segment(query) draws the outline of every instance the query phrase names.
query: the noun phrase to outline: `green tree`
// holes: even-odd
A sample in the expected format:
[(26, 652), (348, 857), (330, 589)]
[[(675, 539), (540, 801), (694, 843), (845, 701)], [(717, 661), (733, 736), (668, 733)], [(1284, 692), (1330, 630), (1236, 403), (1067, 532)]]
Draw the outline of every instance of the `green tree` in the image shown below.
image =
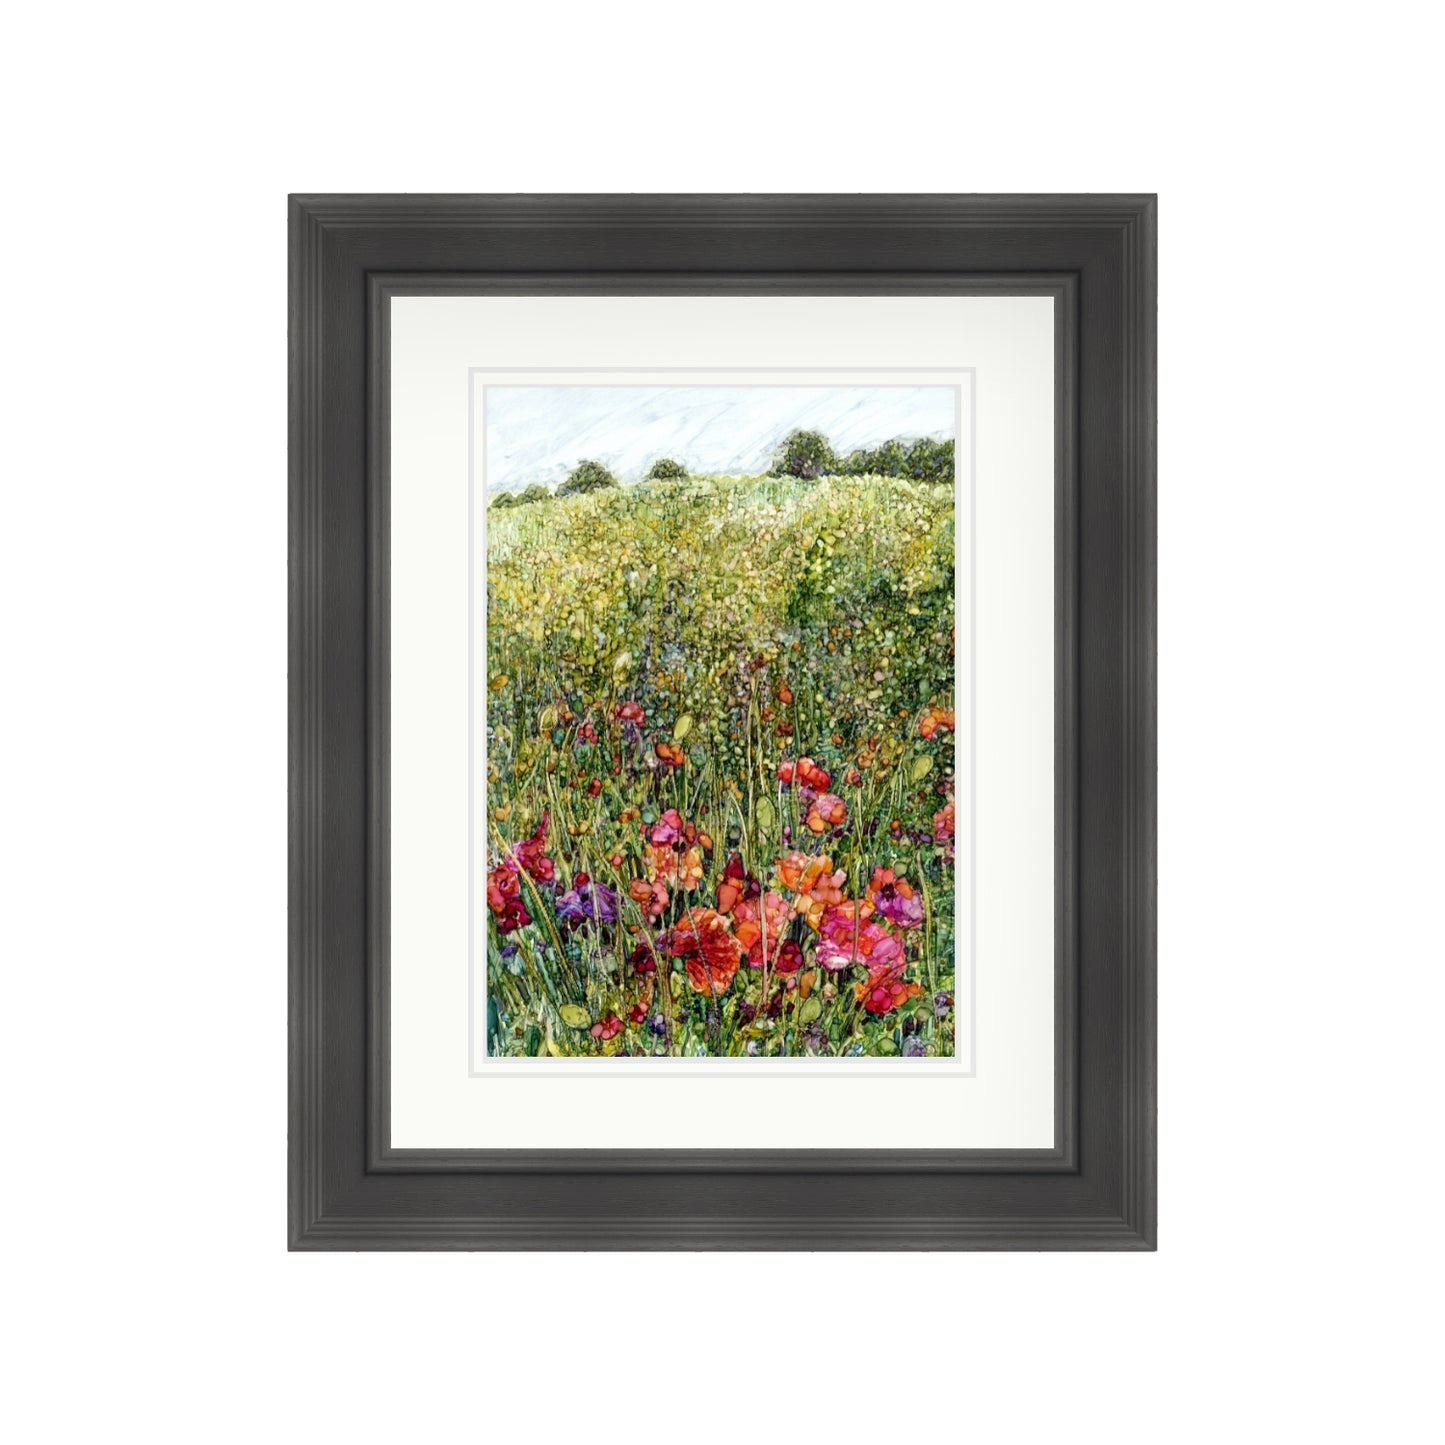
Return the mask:
[(941, 442), (923, 438), (912, 443), (908, 449), (903, 474), (921, 482), (952, 485), (955, 479), (955, 441), (951, 438)]
[(645, 480), (652, 481), (678, 480), (686, 478), (689, 474), (687, 469), (682, 463), (670, 458), (661, 458), (654, 462), (646, 475)]
[(772, 470), (773, 475), (787, 475), (810, 479), (837, 470), (837, 460), (829, 442), (822, 434), (814, 431), (795, 430), (786, 437), (775, 455)]
[(560, 498), (589, 493), (599, 490), (618, 487), (618, 482), (614, 475), (598, 461), (584, 460), (577, 465), (558, 489), (556, 495)]

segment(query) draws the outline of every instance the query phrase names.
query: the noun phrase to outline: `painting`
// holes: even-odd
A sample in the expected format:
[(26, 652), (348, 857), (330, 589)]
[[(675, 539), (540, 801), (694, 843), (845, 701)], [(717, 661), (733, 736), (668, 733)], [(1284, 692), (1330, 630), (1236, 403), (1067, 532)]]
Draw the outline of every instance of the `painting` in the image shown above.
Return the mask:
[(478, 434), (484, 457), (485, 635), (474, 663), (485, 714), (485, 813), (474, 821), (485, 874), (485, 1054), (491, 1058), (851, 1059), (955, 1056), (955, 543), (958, 388), (926, 385), (536, 385), (488, 385)]

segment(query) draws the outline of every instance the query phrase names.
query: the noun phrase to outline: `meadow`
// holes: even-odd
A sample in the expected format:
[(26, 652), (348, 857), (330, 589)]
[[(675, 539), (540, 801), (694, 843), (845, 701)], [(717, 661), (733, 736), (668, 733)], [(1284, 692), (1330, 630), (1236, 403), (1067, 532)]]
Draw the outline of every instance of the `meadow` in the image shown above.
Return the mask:
[(487, 1052), (504, 1056), (590, 1055), (945, 1056), (954, 1052), (954, 489), (882, 475), (768, 476), (681, 476), (487, 511)]

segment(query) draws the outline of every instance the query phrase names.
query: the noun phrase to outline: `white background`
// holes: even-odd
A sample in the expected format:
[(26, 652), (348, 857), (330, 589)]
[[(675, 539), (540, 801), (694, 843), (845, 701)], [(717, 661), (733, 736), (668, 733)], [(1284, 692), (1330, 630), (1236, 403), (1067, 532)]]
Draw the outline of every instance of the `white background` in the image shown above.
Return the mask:
[[(1439, 1155), (1442, 471), (1436, 50), (1423, 6), (894, 5), (841, 22), (835, 7), (739, 3), (726, 10), (659, 6), (78, 6), (20, 9), (7, 24), (3, 438), (4, 1022), (7, 1433), (18, 1439), (183, 1441), (622, 1438), (1252, 1441), (1421, 1440), (1438, 1424)], [(1154, 190), (1161, 191), (1161, 1251), (1152, 1257), (289, 1257), (284, 1253), (285, 209), (287, 189)]]

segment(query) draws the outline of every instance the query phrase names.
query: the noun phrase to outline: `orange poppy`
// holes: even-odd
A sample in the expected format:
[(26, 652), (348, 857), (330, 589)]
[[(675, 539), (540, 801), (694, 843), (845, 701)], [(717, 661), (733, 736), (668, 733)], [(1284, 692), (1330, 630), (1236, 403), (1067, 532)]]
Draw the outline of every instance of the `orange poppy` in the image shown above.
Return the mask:
[(686, 850), (678, 860), (677, 871), (677, 880), (678, 886), (688, 891), (694, 891), (701, 881), (703, 874), (703, 862), (701, 850), (696, 846)]
[(825, 910), (843, 902), (842, 886), (847, 878), (843, 871), (832, 872), (831, 858), (825, 855), (815, 859), (794, 851), (777, 862), (778, 874), (785, 888), (799, 895), (794, 905), (794, 912), (804, 917), (815, 931), (820, 928)]
[(847, 809), (841, 798), (831, 793), (822, 793), (810, 803), (805, 820), (806, 827), (815, 834), (821, 835), (831, 827), (842, 826), (847, 820)]
[(678, 856), (671, 846), (647, 844), (644, 849), (644, 867), (649, 883), (669, 883), (676, 877)]
[(787, 899), (775, 892), (770, 891), (761, 898), (739, 902), (736, 906), (736, 937), (741, 947), (748, 951), (750, 965), (757, 967), (763, 964), (765, 953), (770, 962), (779, 953), (779, 942), (791, 921), (792, 910)]
[(666, 909), (669, 902), (668, 891), (661, 881), (636, 879), (629, 882), (628, 889), (630, 897), (642, 907), (650, 918), (658, 918)]
[(925, 739), (931, 739), (941, 729), (952, 731), (955, 727), (955, 715), (952, 709), (947, 709), (937, 706), (930, 706), (923, 715), (919, 724), (919, 734)]
[(814, 858), (794, 850), (776, 862), (779, 879), (788, 891), (801, 893), (806, 892), (823, 872), (831, 872), (831, 859), (826, 855)]
[(685, 755), (682, 748), (674, 743), (666, 742), (657, 743), (655, 750), (658, 757), (661, 762), (674, 769), (682, 767), (685, 762)]

